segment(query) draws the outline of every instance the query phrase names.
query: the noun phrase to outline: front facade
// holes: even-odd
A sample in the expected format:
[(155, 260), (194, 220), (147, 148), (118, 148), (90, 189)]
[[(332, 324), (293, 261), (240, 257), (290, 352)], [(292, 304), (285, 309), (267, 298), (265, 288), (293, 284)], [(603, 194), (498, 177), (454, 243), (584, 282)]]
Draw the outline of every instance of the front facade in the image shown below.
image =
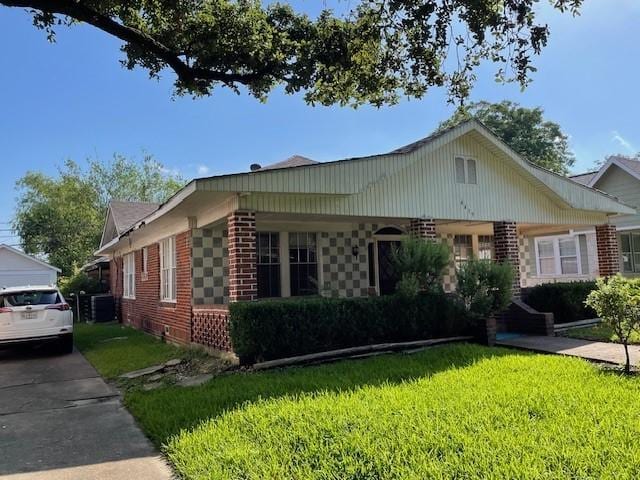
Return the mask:
[[(624, 157), (614, 156), (609, 158), (599, 170), (574, 176), (573, 180), (612, 195), (636, 209), (640, 204), (640, 160)], [(623, 275), (634, 276), (640, 275), (640, 213), (615, 216), (610, 223), (615, 226), (617, 233), (617, 241), (619, 253), (617, 260), (619, 268)]]
[(314, 295), (353, 297), (389, 294), (396, 288), (389, 261), (392, 250), (405, 234), (447, 243), (453, 253), (443, 282), (447, 292), (455, 289), (455, 267), (472, 256), (510, 262), (515, 268), (514, 296), (519, 296), (521, 287), (564, 276), (580, 278), (614, 272), (617, 266), (597, 250), (615, 248), (616, 233), (610, 222), (616, 215), (636, 213), (634, 209), (590, 188), (531, 165), (519, 157), (480, 124), (472, 121), (384, 155), (324, 163), (296, 161), (296, 166), (256, 170), (248, 173), (194, 180), (164, 204), (120, 234), (104, 237), (98, 254), (110, 256), (112, 290), (121, 303), (121, 320), (180, 343), (199, 343), (223, 350), (231, 349), (227, 328), (229, 303), (263, 298)]
[(61, 271), (57, 268), (41, 260), (28, 255), (8, 245), (0, 244), (0, 288), (8, 287), (56, 285), (58, 275)]

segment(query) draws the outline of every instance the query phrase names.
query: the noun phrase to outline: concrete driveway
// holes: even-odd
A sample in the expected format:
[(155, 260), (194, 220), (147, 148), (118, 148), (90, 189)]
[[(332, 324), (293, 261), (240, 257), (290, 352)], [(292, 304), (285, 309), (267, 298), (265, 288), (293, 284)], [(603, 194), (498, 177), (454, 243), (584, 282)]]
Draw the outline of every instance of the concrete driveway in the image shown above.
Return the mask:
[(170, 470), (121, 404), (117, 391), (105, 383), (92, 366), (77, 352), (63, 356), (50, 356), (37, 349), (22, 350), (0, 350), (0, 478), (8, 480), (33, 480), (37, 479), (58, 480), (86, 479), (105, 480), (110, 479), (163, 480), (172, 478)]

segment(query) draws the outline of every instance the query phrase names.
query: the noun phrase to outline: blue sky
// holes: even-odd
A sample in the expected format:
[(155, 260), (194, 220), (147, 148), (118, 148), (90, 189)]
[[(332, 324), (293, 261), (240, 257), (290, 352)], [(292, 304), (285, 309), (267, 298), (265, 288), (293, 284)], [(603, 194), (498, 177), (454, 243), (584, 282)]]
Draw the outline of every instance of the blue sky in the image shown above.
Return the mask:
[[(7, 223), (11, 218), (16, 198), (15, 181), (30, 169), (52, 173), (67, 157), (80, 161), (89, 156), (108, 158), (115, 152), (140, 158), (146, 151), (186, 178), (246, 170), (251, 163), (269, 164), (295, 154), (326, 160), (384, 152), (427, 135), (455, 109), (446, 103), (446, 92), (433, 90), (422, 100), (401, 101), (400, 105), (378, 109), (370, 108), (309, 107), (298, 97), (274, 93), (265, 104), (221, 89), (208, 99), (173, 98), (170, 72), (161, 81), (149, 80), (143, 71), (129, 71), (120, 67), (119, 41), (86, 26), (59, 30), (57, 44), (48, 44), (43, 33), (32, 28), (29, 15), (19, 10), (0, 7), (0, 164), (3, 170), (0, 179), (0, 243), (8, 241)], [(635, 0), (587, 0), (580, 17), (574, 18), (545, 6), (541, 13), (551, 29), (551, 40), (542, 55), (535, 60), (534, 83), (523, 92), (515, 85), (503, 85), (493, 82), (494, 65), (482, 66), (471, 100), (512, 100), (527, 106), (542, 106), (548, 118), (559, 123), (570, 138), (577, 160), (574, 171), (590, 169), (594, 162), (611, 153), (635, 153), (640, 150), (640, 97), (637, 86), (640, 70), (637, 37), (640, 3)]]

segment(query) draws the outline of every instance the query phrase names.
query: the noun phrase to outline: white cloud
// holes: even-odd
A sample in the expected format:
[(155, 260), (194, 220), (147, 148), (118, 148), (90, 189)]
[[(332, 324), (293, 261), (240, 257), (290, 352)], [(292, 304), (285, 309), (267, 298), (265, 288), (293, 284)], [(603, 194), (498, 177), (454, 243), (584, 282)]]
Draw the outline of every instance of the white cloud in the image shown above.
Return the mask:
[(613, 130), (615, 131), (612, 131), (612, 141), (616, 142), (630, 153), (636, 153), (636, 148), (626, 139), (617, 131)]
[(197, 171), (198, 175), (205, 175), (209, 174), (210, 170), (211, 169), (207, 166), (203, 164), (198, 164), (197, 167)]

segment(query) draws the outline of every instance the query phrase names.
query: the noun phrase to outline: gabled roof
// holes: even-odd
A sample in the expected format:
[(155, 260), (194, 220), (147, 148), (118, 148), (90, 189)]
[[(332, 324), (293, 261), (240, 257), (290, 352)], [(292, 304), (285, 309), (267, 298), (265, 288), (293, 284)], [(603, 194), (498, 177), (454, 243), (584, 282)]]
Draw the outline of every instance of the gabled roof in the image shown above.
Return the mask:
[(138, 221), (150, 214), (154, 212), (159, 208), (160, 204), (149, 202), (125, 201), (113, 200), (109, 202), (109, 209), (111, 213), (117, 233), (120, 234), (126, 231)]
[(290, 157), (285, 160), (268, 165), (257, 170), (259, 171), (270, 170), (295, 167), (316, 164), (321, 163), (300, 155), (295, 155)]
[(591, 172), (587, 172), (580, 174), (573, 175), (569, 176), (570, 179), (580, 184), (588, 186), (590, 182), (593, 178), (598, 172), (599, 171), (595, 171)]
[(617, 155), (615, 156), (610, 156), (607, 161), (598, 171), (579, 175), (577, 175), (578, 179), (572, 177), (575, 181), (579, 181), (584, 177), (591, 175), (588, 179), (588, 183), (584, 183), (590, 187), (594, 187), (603, 175), (614, 165), (621, 169), (636, 179), (640, 180), (640, 160), (638, 160), (627, 157)]
[(5, 244), (0, 244), (0, 250), (6, 250), (10, 252), (20, 256), (33, 262), (37, 264), (55, 271), (59, 273), (62, 271), (60, 269), (34, 257), (14, 248), (9, 246)]

